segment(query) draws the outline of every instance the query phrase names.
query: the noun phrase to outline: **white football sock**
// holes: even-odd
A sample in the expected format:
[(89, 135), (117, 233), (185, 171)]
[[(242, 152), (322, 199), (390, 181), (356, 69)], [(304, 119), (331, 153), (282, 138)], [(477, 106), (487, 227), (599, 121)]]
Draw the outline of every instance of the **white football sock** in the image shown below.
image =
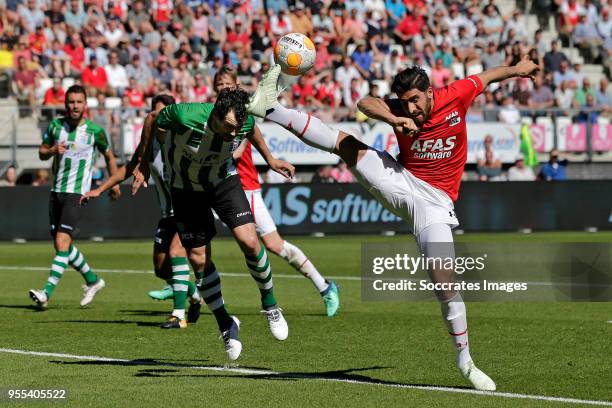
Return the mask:
[(316, 148), (329, 152), (333, 152), (339, 135), (339, 131), (331, 128), (323, 123), (321, 120), (309, 114), (295, 110), (286, 108), (278, 103), (267, 114), (266, 119), (273, 121), (292, 132), (305, 143)]
[(457, 366), (462, 367), (470, 361), (472, 360), (469, 352), (469, 348), (467, 327), (466, 308), (461, 296), (458, 292), (454, 297), (447, 302), (441, 302), (442, 315), (450, 334), (457, 353)]
[(174, 316), (182, 320), (186, 319), (185, 318), (185, 310), (183, 309), (174, 309), (172, 313), (172, 316)]
[(302, 251), (298, 247), (284, 240), (283, 249), (280, 254), (281, 257), (287, 261), (298, 271), (311, 280), (319, 292), (325, 291), (329, 286), (329, 285)]

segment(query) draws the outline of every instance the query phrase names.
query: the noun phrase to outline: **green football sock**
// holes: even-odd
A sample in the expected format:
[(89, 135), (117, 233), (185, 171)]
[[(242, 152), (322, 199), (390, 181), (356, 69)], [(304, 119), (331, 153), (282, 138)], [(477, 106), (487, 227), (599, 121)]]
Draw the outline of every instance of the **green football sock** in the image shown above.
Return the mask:
[(56, 254), (52, 262), (52, 265), (49, 273), (49, 277), (45, 285), (44, 290), (47, 294), (47, 298), (50, 298), (53, 292), (59, 281), (63, 275), (64, 271), (68, 263), (69, 251), (56, 251)]
[(245, 256), (247, 266), (251, 275), (257, 284), (261, 295), (262, 306), (264, 310), (268, 310), (274, 307), (277, 303), (273, 291), (273, 287), (272, 274), (269, 259), (264, 247), (262, 246), (258, 255), (254, 257), (249, 256)]
[(185, 309), (189, 284), (189, 265), (186, 257), (173, 257), (171, 261), (173, 276), (173, 282), (172, 280), (174, 306), (173, 315), (181, 319), (185, 319)]
[(70, 265), (74, 267), (83, 277), (88, 285), (95, 283), (98, 279), (97, 275), (92, 271), (85, 258), (75, 245), (70, 245), (69, 260)]

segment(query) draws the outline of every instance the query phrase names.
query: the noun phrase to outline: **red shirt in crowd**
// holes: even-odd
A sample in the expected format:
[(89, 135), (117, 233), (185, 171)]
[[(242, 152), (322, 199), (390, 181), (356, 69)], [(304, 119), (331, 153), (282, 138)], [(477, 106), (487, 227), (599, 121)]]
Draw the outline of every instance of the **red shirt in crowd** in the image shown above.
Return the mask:
[(64, 52), (71, 58), (71, 66), (74, 70), (78, 72), (82, 72), (84, 67), (85, 57), (84, 47), (75, 47), (72, 45), (67, 44), (64, 48)]
[(199, 86), (201, 87), (194, 86), (193, 89), (193, 102), (207, 102), (208, 88), (204, 85)]
[(93, 70), (89, 65), (82, 71), (82, 80), (84, 85), (90, 85), (97, 89), (101, 89), (106, 87), (108, 83), (108, 80), (106, 72), (103, 67), (97, 67)]
[(64, 89), (60, 87), (57, 91), (53, 87), (48, 89), (45, 93), (43, 103), (44, 105), (48, 105), (55, 106), (60, 105), (60, 106), (64, 105), (65, 97), (65, 93)]
[(154, 0), (152, 3), (152, 7), (154, 11), (154, 18), (156, 22), (170, 22), (171, 13), (173, 8), (172, 0)]
[[(418, 136), (414, 138), (399, 134), (396, 135), (400, 151), (398, 161), (415, 176), (433, 186), (447, 193), (452, 200), (456, 201), (463, 172), (467, 157), (467, 135), (465, 117), (467, 111), (475, 97), (483, 91), (483, 85), (479, 77), (475, 75), (456, 81), (444, 88), (434, 89), (433, 94), (433, 104), (430, 119), (424, 123)], [(389, 105), (396, 116), (407, 116), (397, 105)]]
[(402, 34), (409, 36), (413, 36), (419, 33), (421, 28), (424, 23), (423, 18), (420, 16), (415, 17), (409, 14), (402, 19), (397, 28)]
[(141, 107), (145, 106), (145, 98), (144, 94), (141, 90), (135, 89), (127, 88), (124, 93), (124, 95), (128, 97), (129, 102), (129, 106), (134, 107)]
[(37, 54), (42, 54), (46, 48), (48, 42), (46, 37), (44, 34), (30, 33), (28, 41), (31, 51)]
[(309, 96), (315, 97), (315, 91), (313, 85), (309, 82), (308, 82), (302, 86), (298, 83), (294, 84), (291, 89), (293, 97), (298, 99), (298, 104), (305, 105), (306, 98)]

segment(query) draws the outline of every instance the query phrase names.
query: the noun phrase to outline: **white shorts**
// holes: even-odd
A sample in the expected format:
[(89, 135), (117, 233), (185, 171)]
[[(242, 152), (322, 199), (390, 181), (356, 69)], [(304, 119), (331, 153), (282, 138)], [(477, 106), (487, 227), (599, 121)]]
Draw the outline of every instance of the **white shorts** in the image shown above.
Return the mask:
[(245, 190), (245, 193), (249, 202), (255, 223), (258, 236), (264, 236), (277, 230), (277, 228), (272, 217), (269, 212), (265, 204), (260, 190)]
[(417, 236), (427, 227), (434, 224), (446, 224), (453, 228), (460, 224), (455, 215), (453, 202), (447, 194), (416, 177), (405, 168), (387, 152), (383, 152), (370, 148), (351, 170), (359, 182), (372, 194), (376, 197), (385, 208), (403, 219), (411, 225), (413, 233)]

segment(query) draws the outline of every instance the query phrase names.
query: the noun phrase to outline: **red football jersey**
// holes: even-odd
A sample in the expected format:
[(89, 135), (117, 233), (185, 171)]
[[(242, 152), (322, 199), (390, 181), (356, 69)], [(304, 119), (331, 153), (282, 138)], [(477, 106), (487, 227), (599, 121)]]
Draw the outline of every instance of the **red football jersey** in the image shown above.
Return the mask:
[[(400, 152), (397, 160), (416, 177), (447, 193), (452, 200), (456, 201), (463, 172), (467, 157), (467, 135), (465, 117), (467, 111), (475, 97), (483, 91), (483, 85), (478, 76), (474, 75), (467, 78), (453, 82), (449, 86), (433, 90), (433, 105), (429, 121), (425, 122), (418, 136), (414, 138), (396, 134)], [(405, 115), (405, 113), (394, 111), (397, 116)]]
[(245, 149), (241, 157), (238, 161), (237, 167), (239, 174), (242, 186), (244, 190), (257, 190), (261, 188), (259, 181), (259, 176), (256, 168), (253, 162), (252, 157), (252, 146), (250, 141), (247, 141)]

